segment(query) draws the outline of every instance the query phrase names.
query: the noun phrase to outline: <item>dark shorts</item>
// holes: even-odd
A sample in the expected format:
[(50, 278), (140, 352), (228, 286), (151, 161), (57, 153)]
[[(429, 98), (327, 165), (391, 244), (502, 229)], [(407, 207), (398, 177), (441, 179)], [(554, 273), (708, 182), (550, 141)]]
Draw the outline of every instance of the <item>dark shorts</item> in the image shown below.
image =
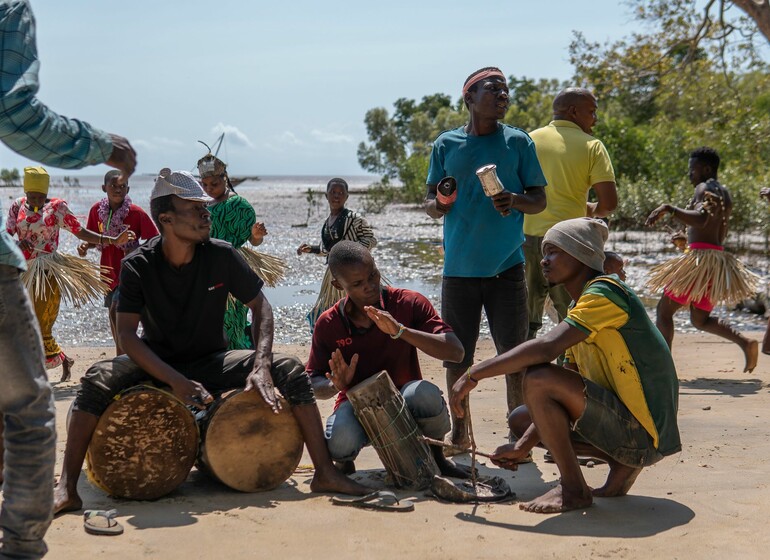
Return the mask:
[(664, 458), (654, 446), (652, 438), (626, 407), (614, 393), (587, 379), (583, 378), (585, 389), (586, 405), (583, 413), (573, 426), (572, 440), (587, 443), (604, 452), (620, 463), (630, 467), (639, 468), (651, 465)]
[(113, 302), (117, 305), (119, 287), (116, 288), (107, 293), (104, 297), (103, 307), (108, 308), (108, 309), (112, 306)]
[[(91, 366), (81, 380), (81, 387), (75, 399), (74, 409), (98, 416), (102, 414), (114, 397), (124, 390), (139, 384), (150, 382), (163, 386), (144, 371), (125, 354), (109, 360), (98, 362)], [(247, 376), (253, 371), (255, 352), (248, 350), (234, 350), (213, 354), (191, 362), (169, 364), (191, 380), (199, 382), (210, 392), (214, 394), (231, 389), (244, 387)], [(294, 357), (273, 353), (271, 375), (274, 385), (291, 405), (314, 404), (315, 400), (311, 384), (302, 362)]]
[(463, 363), (444, 362), (444, 368), (465, 369), (473, 364), (475, 349), (479, 334), (482, 308), (486, 314), (493, 340), (498, 354), (508, 351), (526, 340), (528, 329), (527, 291), (523, 262), (510, 268), (493, 277), (486, 278), (444, 277), (442, 284), (442, 319), (450, 325), (464, 347), (465, 355)]

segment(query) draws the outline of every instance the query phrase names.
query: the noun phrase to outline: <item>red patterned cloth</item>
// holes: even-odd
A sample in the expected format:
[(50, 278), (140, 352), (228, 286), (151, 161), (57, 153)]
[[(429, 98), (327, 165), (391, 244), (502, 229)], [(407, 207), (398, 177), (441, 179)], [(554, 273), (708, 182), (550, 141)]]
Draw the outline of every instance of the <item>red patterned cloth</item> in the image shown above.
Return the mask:
[(62, 227), (74, 234), (80, 232), (82, 226), (75, 215), (69, 209), (66, 201), (56, 198), (51, 198), (36, 212), (28, 207), (26, 203), (26, 197), (21, 197), (11, 205), (6, 225), (7, 232), (11, 235), (16, 234), (19, 240), (26, 240), (32, 242), (33, 250), (23, 250), (24, 257), (28, 260), (34, 259), (41, 254), (52, 253), (57, 250), (59, 242), (59, 231)]

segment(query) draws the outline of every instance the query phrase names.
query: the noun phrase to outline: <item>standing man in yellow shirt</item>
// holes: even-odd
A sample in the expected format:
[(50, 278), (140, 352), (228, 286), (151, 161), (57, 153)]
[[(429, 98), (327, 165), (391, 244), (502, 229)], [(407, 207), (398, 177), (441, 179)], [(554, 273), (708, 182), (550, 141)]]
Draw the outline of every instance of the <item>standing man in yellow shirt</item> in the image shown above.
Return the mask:
[[(552, 287), (543, 276), (540, 263), (543, 258), (541, 247), (544, 234), (556, 223), (578, 217), (606, 217), (617, 207), (617, 197), (614, 170), (608, 153), (602, 142), (591, 135), (596, 122), (597, 100), (589, 90), (581, 88), (568, 88), (558, 93), (553, 102), (553, 119), (548, 125), (529, 133), (535, 144), (537, 155), (548, 184), (546, 209), (539, 214), (525, 214), (523, 228), (525, 235), (524, 249), (528, 298), (529, 329), (528, 339), (534, 338), (542, 325), (543, 310), (546, 296), (550, 295), (561, 321), (565, 317), (571, 298), (562, 285)], [(588, 202), (588, 193), (591, 188), (596, 192), (597, 202)]]

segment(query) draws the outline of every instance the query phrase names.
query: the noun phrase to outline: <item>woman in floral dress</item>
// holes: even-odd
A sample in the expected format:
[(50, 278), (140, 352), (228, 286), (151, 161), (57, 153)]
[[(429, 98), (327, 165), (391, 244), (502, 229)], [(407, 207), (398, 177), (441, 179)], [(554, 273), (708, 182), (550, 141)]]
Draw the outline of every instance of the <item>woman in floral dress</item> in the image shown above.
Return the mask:
[(28, 268), (23, 277), (32, 300), (43, 338), (47, 370), (63, 365), (62, 381), (69, 379), (71, 366), (75, 362), (65, 354), (52, 334), (52, 329), (57, 318), (62, 296), (77, 306), (107, 292), (108, 286), (102, 281), (99, 267), (84, 259), (58, 253), (59, 232), (62, 227), (83, 241), (100, 245), (120, 245), (136, 239), (133, 232), (126, 230), (115, 236), (102, 235), (84, 228), (63, 199), (48, 197), (50, 178), (43, 167), (27, 167), (24, 171), (24, 186), (25, 196), (19, 198), (11, 205), (6, 225), (7, 233), (18, 236), (18, 244), (26, 259)]

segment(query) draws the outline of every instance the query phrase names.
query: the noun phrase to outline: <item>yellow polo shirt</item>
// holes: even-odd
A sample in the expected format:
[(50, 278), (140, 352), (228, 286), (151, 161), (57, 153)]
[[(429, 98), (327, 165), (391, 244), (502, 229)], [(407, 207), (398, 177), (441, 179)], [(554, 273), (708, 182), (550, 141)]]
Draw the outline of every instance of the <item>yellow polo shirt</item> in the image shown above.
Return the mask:
[(549, 228), (561, 221), (585, 216), (588, 192), (592, 185), (603, 182), (616, 181), (612, 164), (606, 148), (601, 141), (586, 133), (574, 122), (563, 120), (555, 120), (548, 125), (529, 133), (535, 144), (537, 156), (548, 184), (546, 189), (547, 205), (543, 212), (536, 214), (525, 214), (523, 228), (525, 234), (533, 236), (543, 236)]

